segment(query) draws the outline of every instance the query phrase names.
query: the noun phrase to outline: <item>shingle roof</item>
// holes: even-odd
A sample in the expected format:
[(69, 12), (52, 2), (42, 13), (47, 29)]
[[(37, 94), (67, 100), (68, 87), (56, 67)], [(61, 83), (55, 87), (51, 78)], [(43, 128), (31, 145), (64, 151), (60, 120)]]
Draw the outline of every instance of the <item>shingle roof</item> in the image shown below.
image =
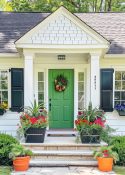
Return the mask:
[[(125, 13), (76, 13), (75, 15), (77, 16), (83, 21), (111, 42), (111, 45), (109, 50), (108, 53), (113, 54), (125, 54)], [(15, 41), (22, 36), (49, 15), (49, 13), (24, 13), (4, 12), (0, 12), (0, 53), (12, 53), (17, 52), (16, 47), (15, 49), (14, 41)]]

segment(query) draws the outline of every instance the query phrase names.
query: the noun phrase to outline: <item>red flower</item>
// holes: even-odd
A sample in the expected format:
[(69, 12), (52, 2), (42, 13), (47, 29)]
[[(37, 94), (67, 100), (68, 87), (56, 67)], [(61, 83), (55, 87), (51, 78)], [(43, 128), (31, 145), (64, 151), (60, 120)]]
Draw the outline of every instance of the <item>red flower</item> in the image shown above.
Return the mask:
[(38, 119), (34, 117), (32, 117), (31, 119), (30, 117), (30, 121), (33, 125), (34, 124), (36, 123)]
[(105, 121), (101, 121), (103, 120), (101, 118), (97, 118), (94, 122), (94, 124), (100, 125), (100, 126), (104, 127), (104, 125)]

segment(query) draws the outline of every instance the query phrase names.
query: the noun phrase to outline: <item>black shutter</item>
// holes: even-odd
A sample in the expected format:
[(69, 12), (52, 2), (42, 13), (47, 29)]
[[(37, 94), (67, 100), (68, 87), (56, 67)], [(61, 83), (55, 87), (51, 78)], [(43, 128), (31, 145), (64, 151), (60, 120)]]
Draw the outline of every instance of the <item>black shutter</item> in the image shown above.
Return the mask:
[(11, 71), (11, 110), (14, 111), (19, 111), (17, 112), (21, 111), (24, 105), (24, 73), (23, 68), (12, 68)]
[(102, 109), (106, 112), (110, 112), (113, 111), (113, 75), (114, 69), (101, 69), (100, 84), (101, 89), (100, 90), (101, 106), (100, 105), (101, 109)]

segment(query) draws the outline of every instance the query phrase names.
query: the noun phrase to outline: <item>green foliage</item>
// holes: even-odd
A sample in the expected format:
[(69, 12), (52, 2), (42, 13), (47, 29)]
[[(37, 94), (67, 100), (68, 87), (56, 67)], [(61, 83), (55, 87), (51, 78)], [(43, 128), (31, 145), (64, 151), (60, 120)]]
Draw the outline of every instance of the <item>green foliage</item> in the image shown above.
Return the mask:
[(10, 175), (11, 173), (12, 168), (9, 166), (0, 166), (0, 175)]
[(34, 103), (31, 103), (31, 107), (29, 106), (24, 108), (25, 112), (32, 117), (45, 116), (47, 116), (47, 110), (46, 112), (45, 108), (43, 104), (37, 104), (36, 100), (34, 100)]
[(119, 156), (119, 161), (117, 161), (117, 165), (120, 165), (125, 166), (125, 136), (115, 136), (113, 137), (112, 137), (111, 141), (108, 143), (111, 145), (113, 145), (113, 150), (117, 152)]
[(95, 12), (106, 11), (104, 12), (111, 11), (125, 11), (125, 5), (122, 4), (122, 2), (125, 2), (124, 0), (88, 0), (31, 0), (33, 1), (27, 0), (12, 0), (11, 3), (11, 4), (13, 11), (22, 11), (20, 12), (29, 11), (27, 12), (31, 11), (46, 12), (52, 12), (56, 10), (58, 8), (63, 5), (64, 6), (71, 12)]
[(9, 158), (14, 159), (17, 157), (31, 156), (33, 155), (32, 151), (28, 149), (25, 149), (22, 145), (18, 144), (12, 144), (12, 146), (11, 150), (9, 154)]
[(9, 153), (12, 147), (11, 145), (14, 143), (17, 144), (19, 143), (16, 139), (9, 135), (5, 134), (0, 134), (0, 165), (12, 165), (12, 161), (9, 157)]
[(33, 9), (31, 1), (27, 0), (12, 0), (11, 3), (11, 4), (13, 11), (25, 12), (29, 12), (34, 10)]
[(99, 126), (101, 125), (92, 124), (94, 125), (90, 125), (84, 124), (86, 125), (82, 125), (81, 130), (80, 132), (84, 135), (101, 135), (103, 131), (103, 127)]
[(105, 118), (104, 115), (104, 111), (100, 109), (96, 108), (94, 108), (92, 107), (92, 103), (90, 102), (88, 106), (88, 108), (85, 108), (82, 115), (80, 115), (80, 118), (84, 119), (82, 118), (86, 119), (90, 122), (94, 122), (96, 118), (97, 119), (99, 116), (104, 122)]
[(119, 157), (116, 151), (113, 151), (113, 146), (103, 146), (98, 149), (99, 150), (94, 151), (93, 155), (96, 160), (98, 156), (99, 157), (103, 157), (107, 158), (108, 157), (113, 158), (114, 162), (117, 163), (115, 162), (119, 160)]

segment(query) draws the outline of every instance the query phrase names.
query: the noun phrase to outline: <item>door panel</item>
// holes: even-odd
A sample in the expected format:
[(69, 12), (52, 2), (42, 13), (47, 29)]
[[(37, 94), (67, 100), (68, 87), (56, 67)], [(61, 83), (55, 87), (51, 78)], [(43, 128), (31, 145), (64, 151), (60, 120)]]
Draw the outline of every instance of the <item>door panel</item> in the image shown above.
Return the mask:
[[(73, 128), (74, 114), (74, 71), (72, 70), (49, 70), (49, 104), (50, 108), (49, 115), (49, 124), (50, 128)], [(66, 91), (59, 92), (55, 90), (55, 86), (54, 82), (58, 75), (60, 75), (60, 74), (67, 78), (68, 82), (68, 84), (65, 90)]]

